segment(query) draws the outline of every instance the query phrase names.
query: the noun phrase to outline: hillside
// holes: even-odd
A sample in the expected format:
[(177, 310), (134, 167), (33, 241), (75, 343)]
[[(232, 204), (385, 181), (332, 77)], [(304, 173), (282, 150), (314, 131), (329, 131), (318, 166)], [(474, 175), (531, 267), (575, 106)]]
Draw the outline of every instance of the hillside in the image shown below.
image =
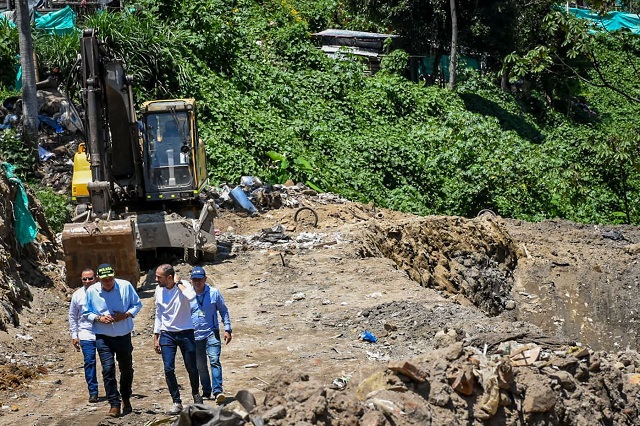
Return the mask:
[[(556, 221), (537, 223), (507, 220), (488, 214), (474, 220), (441, 216), (417, 217), (329, 196), (305, 196), (292, 190), (289, 199), (314, 208), (320, 216), (317, 229), (293, 221), (294, 208), (283, 207), (250, 217), (223, 208), (215, 227), (221, 230), (218, 260), (204, 266), (230, 306), (235, 339), (222, 352), (227, 401), (223, 409), (243, 411), (233, 397), (239, 390), (249, 390), (258, 402), (250, 417), (261, 417), (267, 424), (483, 424), (535, 424), (588, 425), (595, 419), (604, 424), (634, 424), (640, 409), (640, 358), (633, 324), (638, 301), (630, 293), (640, 271), (633, 260), (640, 230), (632, 227), (601, 228)], [(71, 348), (66, 321), (67, 295), (53, 287), (28, 286), (34, 300), (19, 313), (19, 325), (0, 334), (0, 352), (6, 379), (1, 383), (2, 424), (66, 425), (105, 424), (140, 425), (171, 420), (164, 413), (169, 404), (160, 358), (152, 351), (153, 285), (140, 282), (144, 308), (135, 320), (134, 350), (134, 413), (116, 420), (103, 421), (108, 403), (86, 404), (81, 355)], [(274, 244), (270, 230), (279, 223), (285, 227), (284, 237)], [(378, 338), (377, 344), (358, 339), (366, 329)], [(179, 262), (178, 272), (186, 276), (192, 266)], [(178, 367), (180, 384), (186, 385), (186, 374)], [(42, 271), (52, 267), (47, 260), (37, 264)]]

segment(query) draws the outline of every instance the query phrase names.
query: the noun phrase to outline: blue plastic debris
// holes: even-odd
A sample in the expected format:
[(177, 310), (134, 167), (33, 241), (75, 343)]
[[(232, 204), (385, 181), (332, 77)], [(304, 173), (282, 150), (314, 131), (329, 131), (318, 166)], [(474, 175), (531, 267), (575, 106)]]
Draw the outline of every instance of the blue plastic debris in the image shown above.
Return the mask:
[(372, 333), (367, 330), (366, 330), (362, 332), (360, 336), (362, 339), (362, 340), (374, 343), (378, 340)]

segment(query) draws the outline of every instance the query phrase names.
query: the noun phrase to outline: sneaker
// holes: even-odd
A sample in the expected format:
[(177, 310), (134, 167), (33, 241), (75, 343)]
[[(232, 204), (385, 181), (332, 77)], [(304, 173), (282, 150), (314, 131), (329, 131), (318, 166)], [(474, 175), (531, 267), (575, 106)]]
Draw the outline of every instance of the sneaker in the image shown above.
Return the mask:
[(90, 396), (88, 402), (91, 403), (95, 403), (99, 402), (98, 396), (97, 392), (96, 394), (90, 394)]
[(128, 414), (132, 412), (132, 407), (130, 403), (130, 400), (123, 400), (122, 409), (122, 413), (123, 415)]
[(182, 412), (183, 408), (182, 404), (177, 402), (174, 402), (171, 409), (167, 414), (174, 415), (180, 414)]
[(225, 396), (223, 393), (219, 393), (214, 395), (214, 398), (217, 404), (222, 404), (225, 400)]
[(108, 417), (111, 417), (116, 418), (120, 416), (121, 412), (120, 406), (112, 406), (107, 414)]
[(194, 404), (203, 404), (203, 397), (199, 394), (194, 394), (193, 396)]
[(202, 395), (203, 399), (211, 399), (211, 393), (203, 393)]

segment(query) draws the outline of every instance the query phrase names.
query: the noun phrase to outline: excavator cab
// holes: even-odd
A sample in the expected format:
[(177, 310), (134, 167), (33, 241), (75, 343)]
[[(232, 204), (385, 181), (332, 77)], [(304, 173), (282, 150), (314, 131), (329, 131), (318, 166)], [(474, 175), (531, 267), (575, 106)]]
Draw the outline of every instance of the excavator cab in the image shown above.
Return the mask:
[(181, 99), (179, 100), (170, 100), (150, 101), (143, 104), (142, 109), (143, 160), (145, 164), (145, 191), (148, 200), (173, 199), (186, 199), (191, 198), (198, 193), (206, 181), (205, 154), (204, 147), (199, 138), (197, 126), (195, 99)]

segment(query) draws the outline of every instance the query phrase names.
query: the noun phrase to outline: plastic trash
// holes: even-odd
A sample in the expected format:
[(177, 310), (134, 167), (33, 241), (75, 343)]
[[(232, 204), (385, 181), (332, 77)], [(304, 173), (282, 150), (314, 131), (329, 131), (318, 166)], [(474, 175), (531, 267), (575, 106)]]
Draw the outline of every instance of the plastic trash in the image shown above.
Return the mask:
[(236, 186), (230, 193), (231, 198), (239, 205), (245, 210), (251, 213), (257, 213), (257, 209), (249, 199), (240, 186)]
[(378, 340), (372, 333), (367, 330), (366, 330), (361, 333), (360, 337), (362, 340), (374, 343)]
[(251, 188), (259, 187), (263, 185), (260, 179), (256, 177), (252, 176), (242, 176), (241, 178), (240, 185)]
[(46, 161), (53, 157), (55, 157), (55, 154), (47, 150), (41, 146), (38, 146), (38, 150), (39, 156), (40, 161)]

